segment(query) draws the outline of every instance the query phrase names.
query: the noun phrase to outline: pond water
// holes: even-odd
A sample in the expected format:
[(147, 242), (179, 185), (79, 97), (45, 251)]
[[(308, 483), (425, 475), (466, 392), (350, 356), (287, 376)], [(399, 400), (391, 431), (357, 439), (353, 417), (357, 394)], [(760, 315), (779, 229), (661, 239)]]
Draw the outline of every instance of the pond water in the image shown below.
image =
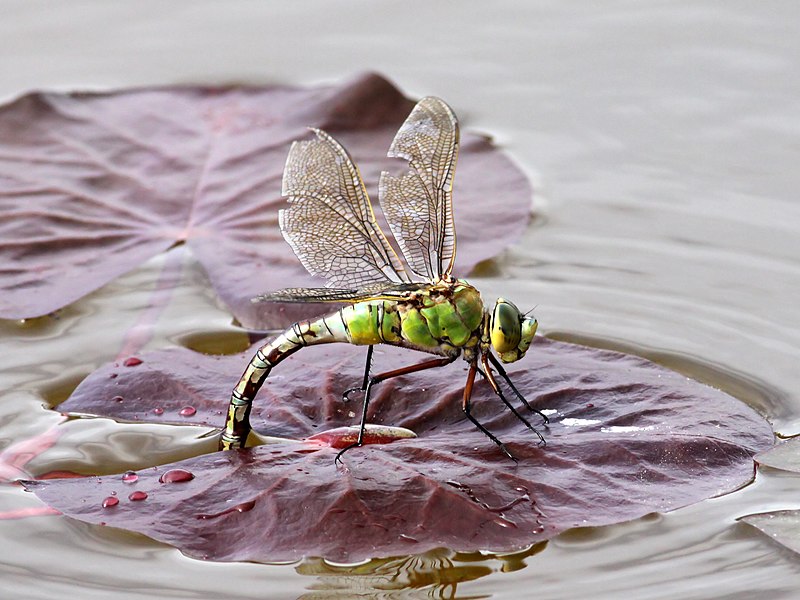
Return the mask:
[[(763, 413), (782, 436), (800, 433), (800, 201), (800, 143), (799, 5), (791, 2), (604, 2), (600, 7), (577, 2), (336, 2), (273, 3), (196, 1), (187, 3), (77, 1), (59, 4), (5, 1), (0, 26), (0, 96), (7, 99), (29, 89), (81, 89), (192, 82), (309, 83), (340, 80), (362, 70), (380, 70), (411, 95), (438, 94), (454, 106), (465, 128), (492, 133), (535, 182), (535, 219), (521, 242), (489, 264), (481, 265), (471, 280), (488, 298), (503, 296), (534, 305), (545, 335), (637, 352), (731, 392)], [(0, 590), (5, 598), (238, 598), (465, 597), (520, 598), (632, 597), (645, 598), (792, 597), (800, 584), (800, 559), (734, 519), (751, 512), (800, 507), (800, 478), (766, 468), (743, 490), (680, 510), (613, 527), (571, 531), (519, 555), (496, 557), (439, 553), (347, 569), (310, 561), (301, 565), (208, 564), (142, 537), (46, 515), (0, 521)], [(106, 419), (63, 419), (41, 405), (64, 400), (84, 376), (122, 352), (152, 299), (165, 260), (162, 256), (49, 318), (1, 324), (0, 447), (35, 439), (54, 427), (61, 437), (25, 467), (35, 474), (57, 469), (110, 473), (179, 459), (207, 450), (213, 442), (176, 427), (118, 424)], [(183, 255), (182, 279), (146, 347), (188, 343), (221, 352), (242, 349), (247, 340), (215, 302), (206, 279), (189, 256)], [(34, 510), (40, 502), (13, 485), (0, 487), (0, 512)]]

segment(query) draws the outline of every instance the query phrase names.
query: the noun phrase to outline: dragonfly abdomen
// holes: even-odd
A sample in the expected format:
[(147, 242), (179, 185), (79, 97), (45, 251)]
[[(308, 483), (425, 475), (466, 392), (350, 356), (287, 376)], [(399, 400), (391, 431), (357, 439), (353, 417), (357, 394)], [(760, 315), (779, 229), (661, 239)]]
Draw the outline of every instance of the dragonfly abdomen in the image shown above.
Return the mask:
[[(344, 330), (344, 338), (336, 340), (358, 345), (372, 345), (382, 343), (392, 344), (401, 340), (401, 320), (397, 308), (398, 302), (382, 300), (384, 301), (365, 301), (343, 307), (335, 314), (322, 320), (328, 325), (338, 317)], [(337, 332), (337, 336), (341, 335)]]
[(400, 319), (393, 301), (369, 301), (343, 307), (334, 313), (313, 321), (299, 321), (259, 349), (253, 357), (232, 393), (225, 428), (221, 440), (221, 449), (227, 449), (244, 446), (249, 429), (249, 415), (254, 397), (273, 368), (287, 357), (305, 346), (337, 342), (361, 345), (371, 345), (383, 342), (392, 344), (400, 340)]
[(253, 399), (274, 366), (301, 348), (311, 344), (337, 341), (324, 324), (324, 318), (314, 322), (302, 321), (296, 323), (259, 349), (251, 360), (232, 393), (224, 430), (220, 442), (220, 448), (225, 449), (243, 447), (250, 429), (249, 418)]

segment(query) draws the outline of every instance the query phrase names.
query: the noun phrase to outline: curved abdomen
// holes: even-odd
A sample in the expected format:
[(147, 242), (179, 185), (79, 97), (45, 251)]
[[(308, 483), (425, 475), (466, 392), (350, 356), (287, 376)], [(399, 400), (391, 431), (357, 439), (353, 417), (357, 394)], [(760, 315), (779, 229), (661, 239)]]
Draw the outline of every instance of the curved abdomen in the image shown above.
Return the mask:
[(370, 301), (344, 307), (334, 313), (313, 321), (299, 321), (260, 348), (253, 357), (232, 392), (224, 430), (220, 442), (220, 449), (225, 450), (244, 446), (250, 430), (249, 417), (253, 400), (273, 367), (304, 346), (338, 342), (365, 345), (399, 342), (400, 320), (393, 301)]

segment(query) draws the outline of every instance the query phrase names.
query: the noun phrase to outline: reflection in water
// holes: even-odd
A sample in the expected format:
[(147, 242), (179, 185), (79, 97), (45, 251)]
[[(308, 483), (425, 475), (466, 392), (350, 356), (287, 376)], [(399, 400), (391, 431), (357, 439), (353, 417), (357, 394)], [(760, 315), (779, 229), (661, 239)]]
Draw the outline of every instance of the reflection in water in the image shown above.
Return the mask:
[[(308, 588), (313, 590), (299, 598), (303, 600), (323, 600), (361, 598), (396, 598), (400, 592), (403, 598), (435, 598), (447, 599), (468, 598), (473, 599), (490, 597), (486, 595), (457, 595), (458, 584), (479, 579), (495, 572), (514, 572), (526, 566), (525, 559), (541, 552), (547, 546), (545, 541), (518, 552), (499, 554), (475, 552), (471, 553), (461, 553), (440, 549), (417, 555), (373, 560), (354, 566), (339, 566), (321, 559), (307, 559), (295, 568), (298, 573), (317, 577), (317, 581)], [(419, 591), (417, 595), (409, 590)]]

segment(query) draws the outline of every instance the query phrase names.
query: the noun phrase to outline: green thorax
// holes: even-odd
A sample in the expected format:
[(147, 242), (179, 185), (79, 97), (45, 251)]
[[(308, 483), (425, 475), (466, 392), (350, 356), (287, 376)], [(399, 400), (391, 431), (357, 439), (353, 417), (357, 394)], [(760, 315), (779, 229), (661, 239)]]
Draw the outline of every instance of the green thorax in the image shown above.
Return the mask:
[(440, 282), (413, 293), (407, 300), (376, 300), (357, 303), (342, 309), (341, 316), (347, 327), (349, 342), (356, 344), (370, 344), (385, 343), (430, 351), (438, 350), (449, 351), (458, 348), (473, 347), (480, 339), (484, 308), (479, 292), (464, 280), (452, 280)]

